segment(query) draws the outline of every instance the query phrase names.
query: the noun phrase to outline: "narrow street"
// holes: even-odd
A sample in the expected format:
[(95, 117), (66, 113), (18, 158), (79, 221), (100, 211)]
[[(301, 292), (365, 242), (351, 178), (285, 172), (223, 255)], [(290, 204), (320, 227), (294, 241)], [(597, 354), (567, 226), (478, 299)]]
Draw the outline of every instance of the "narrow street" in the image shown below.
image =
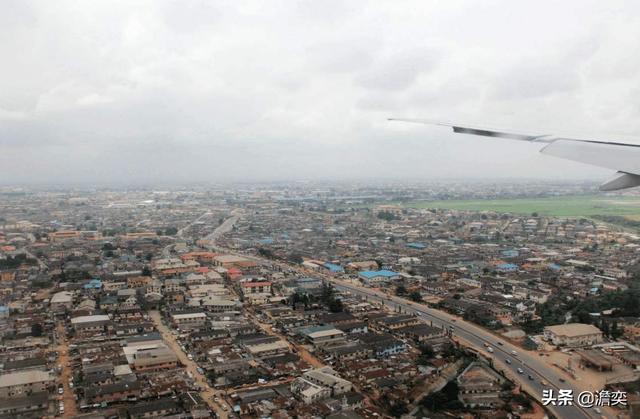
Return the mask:
[[(175, 335), (172, 334), (170, 329), (162, 322), (162, 317), (159, 311), (151, 309), (148, 313), (166, 343), (175, 353), (182, 364), (185, 365), (186, 370), (192, 374), (196, 382), (201, 388), (200, 394), (203, 399), (218, 416), (220, 418), (226, 419), (231, 408), (224, 400), (220, 391), (216, 391), (209, 386), (206, 377), (198, 372), (198, 367), (196, 361), (190, 360), (181, 348), (177, 340)], [(219, 402), (214, 402), (214, 397), (219, 397)], [(224, 405), (228, 410), (223, 410)]]
[(63, 322), (59, 322), (57, 327), (58, 343), (56, 350), (58, 353), (58, 364), (62, 367), (59, 377), (64, 389), (64, 393), (60, 395), (56, 392), (58, 399), (63, 401), (64, 405), (64, 417), (71, 417), (78, 414), (77, 408), (77, 404), (75, 399), (73, 390), (69, 387), (69, 380), (73, 375), (73, 374), (70, 364), (69, 351), (69, 347)]
[(320, 368), (325, 366), (317, 357), (312, 354), (302, 345), (297, 344), (293, 343), (285, 336), (273, 330), (273, 328), (269, 324), (261, 322), (255, 315), (252, 311), (247, 311), (253, 321), (257, 324), (268, 334), (279, 338), (286, 342), (289, 347), (293, 352), (297, 352), (301, 359), (308, 363), (308, 364), (314, 368)]

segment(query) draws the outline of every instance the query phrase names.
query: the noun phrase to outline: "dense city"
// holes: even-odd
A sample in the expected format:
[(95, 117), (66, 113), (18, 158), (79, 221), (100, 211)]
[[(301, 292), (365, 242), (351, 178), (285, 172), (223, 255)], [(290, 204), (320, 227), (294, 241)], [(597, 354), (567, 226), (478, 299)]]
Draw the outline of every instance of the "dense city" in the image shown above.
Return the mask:
[(170, 189), (50, 189), (2, 188), (0, 207), (0, 417), (147, 418), (385, 418), (390, 417), (633, 418), (640, 408), (640, 234), (628, 228), (594, 219), (430, 208), (429, 199), (473, 198), (476, 190), (495, 197), (557, 196), (588, 193), (592, 185), (507, 184), (465, 185), (336, 185), (307, 183)]

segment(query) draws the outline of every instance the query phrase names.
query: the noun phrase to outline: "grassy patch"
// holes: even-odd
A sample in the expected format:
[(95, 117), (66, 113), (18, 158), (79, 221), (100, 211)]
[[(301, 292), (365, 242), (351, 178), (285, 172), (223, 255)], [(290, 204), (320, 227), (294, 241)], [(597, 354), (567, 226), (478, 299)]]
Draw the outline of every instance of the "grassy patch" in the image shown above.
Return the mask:
[(640, 198), (630, 197), (610, 197), (595, 195), (588, 196), (569, 196), (545, 198), (502, 199), (480, 200), (455, 200), (433, 201), (419, 201), (406, 203), (405, 206), (416, 208), (434, 208), (479, 211), (485, 211), (506, 212), (520, 214), (530, 214), (537, 211), (538, 215), (576, 217), (590, 217), (598, 215), (628, 217), (635, 220), (640, 219)]

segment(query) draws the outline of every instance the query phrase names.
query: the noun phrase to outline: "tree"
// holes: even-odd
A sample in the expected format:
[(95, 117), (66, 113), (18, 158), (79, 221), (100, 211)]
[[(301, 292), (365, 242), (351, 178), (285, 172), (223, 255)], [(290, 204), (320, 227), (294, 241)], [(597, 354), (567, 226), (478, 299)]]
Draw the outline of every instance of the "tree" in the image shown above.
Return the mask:
[(618, 325), (618, 321), (616, 320), (614, 320), (612, 324), (610, 336), (614, 339), (618, 339), (623, 334), (623, 330), (620, 329)]
[(423, 300), (421, 295), (420, 292), (416, 291), (414, 291), (409, 294), (409, 298), (413, 301), (418, 302), (422, 302)]
[(386, 211), (381, 211), (377, 213), (377, 218), (382, 219), (386, 221), (392, 221), (398, 219), (393, 213)]
[(296, 264), (302, 264), (304, 261), (303, 257), (299, 254), (295, 253), (292, 253), (289, 257), (289, 261)]
[(407, 294), (407, 290), (405, 286), (403, 285), (398, 285), (396, 288), (396, 295), (401, 296), (405, 295)]
[(148, 266), (144, 266), (142, 270), (142, 276), (148, 276), (148, 277), (152, 276), (152, 273), (149, 267)]
[(108, 242), (107, 242), (103, 244), (102, 249), (104, 251), (115, 250), (116, 248), (112, 243)]
[(390, 406), (388, 410), (392, 417), (400, 417), (405, 414), (409, 412), (407, 405), (404, 401), (399, 400)]
[(430, 344), (423, 344), (420, 346), (421, 354), (417, 360), (417, 364), (420, 365), (426, 365), (430, 364), (431, 359), (433, 359), (435, 352)]
[(269, 259), (273, 259), (274, 258), (274, 254), (273, 253), (270, 249), (261, 247), (258, 250), (258, 254), (262, 257)]
[(39, 323), (33, 323), (31, 327), (31, 335), (34, 337), (38, 337), (42, 336), (43, 332), (43, 328), (41, 324)]
[(341, 312), (342, 312), (344, 308), (343, 305), (342, 301), (338, 299), (334, 299), (328, 303), (328, 307), (330, 311), (334, 313)]

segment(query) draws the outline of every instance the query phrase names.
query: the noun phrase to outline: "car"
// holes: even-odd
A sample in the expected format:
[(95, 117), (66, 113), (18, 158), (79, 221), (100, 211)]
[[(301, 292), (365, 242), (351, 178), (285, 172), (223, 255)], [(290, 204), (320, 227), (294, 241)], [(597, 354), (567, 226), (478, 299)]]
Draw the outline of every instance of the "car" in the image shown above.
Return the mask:
[(546, 386), (549, 384), (544, 380), (542, 380), (541, 383), (541, 385)]
[(226, 405), (222, 405), (222, 407), (223, 411), (227, 411), (228, 409)]
[(531, 375), (528, 375), (528, 379), (533, 381), (534, 379), (535, 378)]
[(519, 374), (523, 374), (525, 372), (520, 368), (518, 368), (517, 371)]
[(518, 353), (514, 350), (512, 350), (511, 353), (512, 355), (517, 356), (518, 356)]
[(486, 342), (485, 342), (482, 344), (486, 347), (489, 347), (489, 344)]
[(505, 345), (504, 344), (502, 341), (498, 341), (497, 344), (501, 346)]
[(596, 407), (595, 406), (594, 411), (598, 414), (602, 414), (602, 412), (600, 408)]
[(215, 397), (213, 398), (214, 402), (218, 403), (220, 401), (219, 397)]
[(487, 351), (490, 353), (493, 353), (494, 351), (495, 350), (491, 347), (487, 347)]
[(62, 394), (64, 393), (64, 389), (62, 385), (59, 385), (58, 388), (58, 394)]
[(511, 364), (512, 363), (511, 359), (507, 358), (506, 360), (505, 358), (505, 362), (508, 364)]
[(564, 383), (567, 381), (565, 379), (561, 377), (560, 379), (559, 377), (559, 381), (562, 383)]

